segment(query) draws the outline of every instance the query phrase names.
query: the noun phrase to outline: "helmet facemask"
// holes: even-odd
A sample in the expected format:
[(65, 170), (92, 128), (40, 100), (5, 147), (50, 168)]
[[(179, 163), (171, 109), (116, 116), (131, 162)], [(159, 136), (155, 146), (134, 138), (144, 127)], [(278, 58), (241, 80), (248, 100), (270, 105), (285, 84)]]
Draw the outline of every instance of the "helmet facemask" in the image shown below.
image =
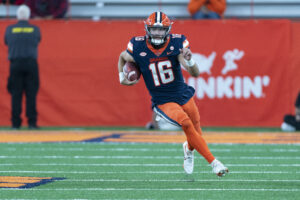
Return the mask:
[(167, 41), (168, 37), (171, 27), (171, 26), (166, 27), (162, 26), (151, 26), (145, 25), (145, 27), (149, 40), (153, 45), (158, 46), (162, 45)]

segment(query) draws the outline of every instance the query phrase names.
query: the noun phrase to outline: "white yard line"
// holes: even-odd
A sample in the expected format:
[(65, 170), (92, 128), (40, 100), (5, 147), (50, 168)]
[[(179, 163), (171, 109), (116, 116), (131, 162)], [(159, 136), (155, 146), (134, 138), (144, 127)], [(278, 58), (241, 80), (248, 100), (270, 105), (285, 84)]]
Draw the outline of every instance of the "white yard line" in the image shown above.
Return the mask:
[[(114, 151), (120, 152), (127, 151), (131, 151), (152, 152), (182, 152), (181, 148), (169, 148), (165, 149), (159, 148), (160, 149), (148, 148), (96, 148), (98, 147), (92, 148), (42, 148), (18, 148), (13, 147), (9, 148), (3, 148), (2, 152), (3, 151), (53, 151), (70, 151), (74, 152), (75, 151), (83, 152), (92, 151), (90, 152)], [(215, 148), (211, 148), (209, 149), (213, 152), (300, 152), (300, 149), (249, 149), (231, 149), (225, 148), (227, 149), (221, 148), (223, 149)]]
[[(184, 174), (184, 172), (182, 171), (123, 171), (119, 172), (111, 171), (65, 171), (35, 171), (15, 170), (1, 170), (0, 173), (40, 173), (59, 174), (148, 174)], [(232, 171), (229, 173), (234, 174), (296, 174), (300, 174), (300, 171), (295, 172), (283, 171)], [(194, 174), (210, 174), (213, 172), (209, 171), (202, 171), (198, 172), (194, 172)]]
[[(234, 188), (230, 189), (214, 188), (169, 188), (171, 189), (165, 188), (167, 189), (161, 188), (59, 188), (39, 189), (40, 188), (33, 189), (29, 189), (31, 188), (25, 190), (38, 191), (260, 191), (281, 192), (299, 192), (300, 190), (299, 188), (284, 189), (280, 189), (256, 188)], [(24, 191), (24, 189), (10, 189), (2, 188), (0, 191), (5, 190)]]
[[(15, 198), (11, 199), (0, 199), (1, 200), (53, 200), (53, 198), (51, 199), (39, 198), (41, 199), (31, 199), (33, 198), (29, 199), (24, 199)], [(101, 200), (157, 200), (155, 199), (115, 199), (117, 198), (109, 199), (102, 199), (101, 197)], [(78, 199), (80, 198), (72, 199), (61, 199), (61, 198), (58, 200), (99, 200), (99, 198), (93, 199)], [(166, 200), (175, 200), (173, 199), (163, 199)]]
[[(158, 200), (156, 199), (118, 199), (112, 198), (114, 199), (100, 199), (103, 200)], [(1, 200), (54, 200), (52, 199), (43, 199), (45, 198), (41, 199), (18, 199), (12, 198), (14, 199), (0, 199)], [(61, 200), (99, 200), (99, 198), (95, 199), (81, 199), (75, 198), (77, 199), (58, 199)], [(173, 199), (163, 199), (166, 200), (175, 200)]]
[[(115, 199), (117, 198), (109, 199), (102, 199), (101, 197), (101, 200), (157, 200), (155, 199)], [(40, 200), (42, 199), (31, 199), (33, 198), (29, 199), (20, 199), (14, 198), (12, 199), (0, 199), (1, 200)], [(73, 199), (61, 199), (61, 198), (58, 200), (99, 200), (99, 198), (95, 199), (77, 199), (79, 198)], [(54, 200), (52, 199), (45, 199), (43, 198), (42, 200)], [(163, 199), (166, 200), (174, 200), (172, 199)]]
[[(1, 154), (0, 159), (172, 159), (172, 160), (177, 159), (181, 159), (184, 157), (180, 156), (81, 156), (77, 155), (71, 156), (58, 156), (54, 155), (34, 156), (10, 156), (2, 155)], [(238, 159), (247, 160), (295, 160), (300, 160), (300, 156), (277, 156), (279, 157), (273, 156), (223, 156), (219, 157), (223, 160), (228, 159), (234, 160)]]
[[(131, 180), (117, 179), (65, 179), (59, 181), (68, 182), (189, 182), (189, 180), (180, 179), (176, 180), (169, 180), (151, 179), (141, 180), (135, 179)], [(280, 179), (272, 180), (257, 180), (253, 179), (249, 180), (239, 179), (221, 179), (223, 180), (215, 179), (199, 179), (201, 180), (196, 180), (192, 182), (221, 182), (219, 181), (226, 182), (300, 182), (300, 180), (278, 180)]]
[[(72, 163), (22, 163), (1, 163), (0, 167), (3, 166), (75, 166), (73, 167), (80, 166), (78, 167), (87, 166), (116, 166), (114, 167), (122, 166), (120, 167), (127, 166), (132, 166), (132, 167), (136, 166), (140, 166), (159, 167), (175, 167), (182, 166), (182, 164), (165, 164), (153, 163), (149, 164), (133, 163), (127, 164), (126, 162), (125, 164), (121, 163), (91, 163), (85, 164), (79, 163), (70, 164)], [(300, 167), (300, 164), (226, 164), (226, 166), (231, 167)], [(209, 164), (201, 165), (198, 164), (194, 166), (210, 166)]]

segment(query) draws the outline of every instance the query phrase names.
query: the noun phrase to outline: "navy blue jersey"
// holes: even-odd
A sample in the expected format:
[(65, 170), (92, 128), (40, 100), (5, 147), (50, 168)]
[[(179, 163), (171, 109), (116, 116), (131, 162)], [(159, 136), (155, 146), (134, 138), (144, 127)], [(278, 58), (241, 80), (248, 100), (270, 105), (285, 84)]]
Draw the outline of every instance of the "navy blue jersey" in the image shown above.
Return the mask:
[(150, 93), (152, 97), (152, 102), (154, 105), (158, 105), (170, 102), (174, 102), (182, 105), (186, 103), (194, 94), (194, 88), (187, 85), (184, 81), (178, 56), (180, 53), (179, 49), (185, 48), (189, 48), (189, 43), (184, 35), (174, 34), (170, 34), (168, 40), (166, 44), (163, 48), (159, 49), (154, 49), (151, 45), (147, 40), (145, 36), (137, 37), (133, 37), (128, 44), (127, 51), (130, 55), (132, 55), (135, 61), (140, 68), (143, 77), (147, 88)]

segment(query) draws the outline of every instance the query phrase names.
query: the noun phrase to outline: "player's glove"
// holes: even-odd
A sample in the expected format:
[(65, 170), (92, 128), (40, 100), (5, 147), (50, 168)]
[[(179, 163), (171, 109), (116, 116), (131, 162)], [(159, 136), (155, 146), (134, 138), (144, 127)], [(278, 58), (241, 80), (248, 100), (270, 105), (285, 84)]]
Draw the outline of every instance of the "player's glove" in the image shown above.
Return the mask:
[(133, 85), (137, 83), (138, 81), (139, 80), (133, 81), (129, 81), (125, 76), (123, 72), (119, 72), (119, 79), (121, 84), (124, 85)]

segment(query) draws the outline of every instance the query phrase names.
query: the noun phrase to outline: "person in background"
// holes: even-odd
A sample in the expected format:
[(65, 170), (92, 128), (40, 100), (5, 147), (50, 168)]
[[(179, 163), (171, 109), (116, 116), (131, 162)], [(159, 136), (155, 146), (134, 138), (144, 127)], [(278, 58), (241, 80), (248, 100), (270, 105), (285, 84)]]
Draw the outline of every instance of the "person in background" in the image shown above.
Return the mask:
[(295, 104), (295, 115), (286, 115), (284, 116), (284, 120), (281, 126), (282, 131), (300, 131), (300, 93), (299, 91)]
[(31, 10), (31, 18), (40, 19), (38, 18), (49, 19), (60, 18), (64, 18), (68, 10), (68, 0), (26, 0), (25, 2), (26, 6), (27, 4)]
[(189, 4), (188, 5), (188, 10), (191, 15), (193, 19), (218, 19), (222, 18), (226, 8), (226, 0), (190, 0)]
[(28, 125), (29, 129), (38, 129), (37, 122), (36, 97), (38, 92), (39, 84), (38, 64), (37, 61), (38, 48), (41, 38), (40, 30), (36, 25), (31, 25), (28, 21), (30, 17), (30, 11), (29, 7), (25, 5), (21, 5), (17, 10), (17, 15), (18, 23), (8, 26), (5, 33), (5, 43), (8, 47), (8, 58), (10, 62), (10, 72), (8, 80), (7, 88), (12, 98), (12, 129), (19, 129), (22, 123), (21, 117), (20, 117), (22, 110), (22, 98), (24, 91), (26, 98), (26, 115), (28, 119)]

